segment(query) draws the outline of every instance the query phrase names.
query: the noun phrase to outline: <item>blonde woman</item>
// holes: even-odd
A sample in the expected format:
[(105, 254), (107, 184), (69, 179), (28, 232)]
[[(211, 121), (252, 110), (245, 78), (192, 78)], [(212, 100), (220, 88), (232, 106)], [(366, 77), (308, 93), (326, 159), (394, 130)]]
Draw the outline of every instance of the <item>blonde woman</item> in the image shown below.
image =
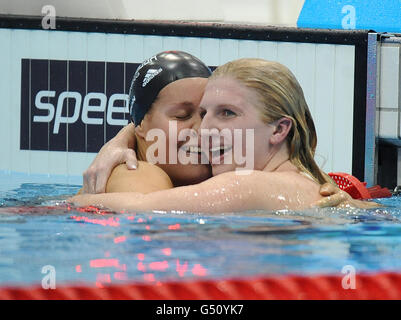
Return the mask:
[[(229, 131), (234, 139), (234, 132), (239, 130), (243, 134), (249, 129), (253, 130), (254, 142), (252, 146), (254, 163), (253, 169), (239, 175), (237, 170), (244, 164), (236, 162), (234, 152), (239, 146), (235, 139), (233, 144), (222, 148), (212, 143), (209, 152), (212, 163), (213, 177), (199, 184), (145, 194), (131, 192), (76, 196), (70, 199), (74, 204), (103, 206), (115, 210), (135, 210), (148, 211), (153, 210), (201, 212), (208, 213), (233, 212), (253, 210), (277, 210), (282, 209), (299, 210), (307, 208), (323, 198), (318, 191), (323, 183), (332, 183), (329, 177), (319, 169), (313, 158), (317, 140), (314, 125), (300, 85), (289, 69), (279, 63), (258, 59), (240, 59), (228, 63), (216, 69), (208, 81), (200, 104), (202, 120), (201, 129), (211, 132)], [(223, 161), (218, 162), (227, 158), (234, 159), (230, 164)], [(247, 148), (242, 144), (242, 151)], [(243, 138), (240, 143), (245, 143)]]

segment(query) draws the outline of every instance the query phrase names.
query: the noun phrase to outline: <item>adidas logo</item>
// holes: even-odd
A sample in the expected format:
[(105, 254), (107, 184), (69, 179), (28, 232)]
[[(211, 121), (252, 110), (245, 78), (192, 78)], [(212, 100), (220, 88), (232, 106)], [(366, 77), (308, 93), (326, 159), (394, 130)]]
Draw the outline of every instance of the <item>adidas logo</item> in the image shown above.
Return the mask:
[(162, 68), (158, 68), (160, 69), (149, 69), (145, 75), (143, 81), (142, 87), (144, 87), (156, 76), (162, 71)]

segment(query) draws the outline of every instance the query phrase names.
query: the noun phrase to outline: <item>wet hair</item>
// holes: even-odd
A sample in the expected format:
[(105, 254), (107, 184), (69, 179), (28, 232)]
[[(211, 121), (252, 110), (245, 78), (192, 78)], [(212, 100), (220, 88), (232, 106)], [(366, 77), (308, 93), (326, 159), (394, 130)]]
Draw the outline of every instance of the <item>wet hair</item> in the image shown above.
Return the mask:
[(257, 92), (261, 107), (259, 107), (262, 120), (266, 123), (271, 123), (284, 117), (289, 118), (292, 122), (292, 127), (286, 139), (288, 143), (290, 156), (290, 160), (300, 171), (308, 174), (321, 184), (328, 182), (333, 183), (332, 179), (320, 169), (314, 159), (315, 152), (317, 144), (317, 138), (315, 126), (301, 87), (296, 78), (288, 68), (278, 62), (274, 62), (261, 59), (239, 59), (227, 63), (217, 68), (212, 75), (211, 79), (224, 76), (229, 76), (239, 81), (247, 87)]
[(194, 77), (208, 78), (211, 74), (211, 70), (199, 59), (188, 53), (180, 51), (164, 51), (144, 61), (137, 69), (133, 77), (130, 88), (129, 97), (129, 107), (132, 122), (137, 126), (140, 125), (143, 119), (157, 98), (160, 91), (169, 84), (177, 80)]

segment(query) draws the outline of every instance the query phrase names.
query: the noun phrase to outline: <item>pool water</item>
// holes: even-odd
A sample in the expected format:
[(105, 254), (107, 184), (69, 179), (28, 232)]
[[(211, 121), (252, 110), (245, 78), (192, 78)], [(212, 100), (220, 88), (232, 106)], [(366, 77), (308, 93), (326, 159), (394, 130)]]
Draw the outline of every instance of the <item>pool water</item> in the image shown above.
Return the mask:
[(316, 274), (340, 274), (343, 266), (352, 265), (357, 272), (394, 271), (398, 272), (401, 268), (401, 198), (397, 197), (376, 200), (386, 207), (371, 210), (317, 209), (295, 212), (290, 211), (230, 213), (212, 216), (199, 213), (130, 212), (119, 214), (93, 210), (89, 212), (67, 206), (62, 200), (79, 191), (81, 178), (60, 178), (0, 173), (0, 280), (0, 286), (11, 285), (40, 285), (48, 270), (46, 266), (54, 267), (57, 285), (84, 283), (101, 287), (107, 284), (117, 284), (134, 281), (157, 284), (161, 281), (171, 280), (206, 279), (259, 276), (277, 274), (311, 275)]

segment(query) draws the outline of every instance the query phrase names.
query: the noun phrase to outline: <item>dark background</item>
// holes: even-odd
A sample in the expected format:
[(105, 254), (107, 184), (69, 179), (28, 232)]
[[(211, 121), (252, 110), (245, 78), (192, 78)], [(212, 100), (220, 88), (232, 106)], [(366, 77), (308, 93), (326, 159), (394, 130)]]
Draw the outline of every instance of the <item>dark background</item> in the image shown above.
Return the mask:
[[(109, 125), (106, 120), (108, 102), (111, 95), (118, 93), (123, 94), (128, 94), (131, 80), (136, 69), (139, 64), (135, 63), (126, 63), (83, 61), (44, 60), (38, 59), (22, 59), (21, 64), (21, 132), (20, 149), (25, 150), (40, 150), (82, 152), (98, 152), (102, 145), (116, 135), (122, 126)], [(55, 97), (42, 98), (42, 103), (52, 103), (56, 111), (59, 96), (63, 91), (79, 92), (82, 97), (79, 119), (74, 123), (68, 124), (61, 123), (58, 134), (53, 134), (55, 114), (52, 121), (48, 123), (33, 122), (33, 116), (38, 115), (47, 115), (49, 111), (36, 108), (35, 103), (35, 97), (40, 90), (56, 91)], [(88, 117), (103, 118), (103, 125), (85, 124), (81, 119), (84, 99), (88, 92), (95, 92), (104, 93), (107, 97), (105, 112), (89, 112)], [(62, 116), (72, 116), (75, 108), (75, 99), (64, 99)], [(129, 113), (113, 113), (113, 119), (129, 119)], [(115, 102), (115, 107), (124, 107), (123, 102), (119, 100)], [(90, 103), (96, 104), (97, 100)]]

